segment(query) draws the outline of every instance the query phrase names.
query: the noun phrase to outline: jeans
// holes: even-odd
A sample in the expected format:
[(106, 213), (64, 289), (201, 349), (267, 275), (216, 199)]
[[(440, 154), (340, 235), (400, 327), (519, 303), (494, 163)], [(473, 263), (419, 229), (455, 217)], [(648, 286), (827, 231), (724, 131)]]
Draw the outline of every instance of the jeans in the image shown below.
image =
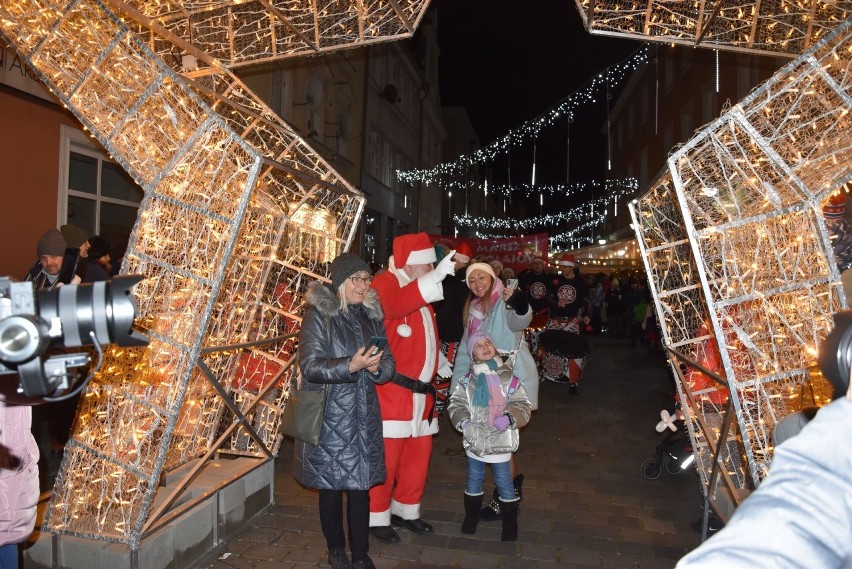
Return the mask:
[(2, 546), (0, 546), (0, 569), (18, 569), (18, 544), (14, 543), (10, 543)]
[[(499, 493), (500, 499), (504, 501), (514, 501), (516, 498), (511, 473), (509, 461), (498, 463), (491, 463), (493, 476)], [(483, 484), (485, 477), (485, 467), (487, 463), (474, 458), (468, 457), (467, 460), (468, 467), (467, 472), (466, 493), (470, 495), (477, 495), (483, 493)]]

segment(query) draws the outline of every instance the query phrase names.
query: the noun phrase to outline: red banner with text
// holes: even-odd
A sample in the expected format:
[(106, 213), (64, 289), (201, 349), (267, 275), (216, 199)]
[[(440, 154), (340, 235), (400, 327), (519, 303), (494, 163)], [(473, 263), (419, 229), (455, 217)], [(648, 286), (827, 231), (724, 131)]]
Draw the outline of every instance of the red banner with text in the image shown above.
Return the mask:
[(466, 238), (455, 238), (447, 236), (430, 234), (429, 237), (434, 244), (441, 245), (456, 249), (461, 242), (467, 243), (473, 252), (475, 257), (482, 258), (497, 259), (503, 264), (504, 268), (511, 268), (517, 273), (528, 268), (533, 258), (540, 257), (547, 262), (548, 244), (548, 232), (505, 238), (484, 239)]

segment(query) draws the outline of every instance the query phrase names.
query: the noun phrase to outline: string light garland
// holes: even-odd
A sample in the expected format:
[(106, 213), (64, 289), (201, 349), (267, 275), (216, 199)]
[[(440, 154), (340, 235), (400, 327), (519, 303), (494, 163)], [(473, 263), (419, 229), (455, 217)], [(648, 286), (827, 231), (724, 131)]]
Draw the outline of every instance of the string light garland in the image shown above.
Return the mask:
[[(489, 187), (489, 192), (502, 197), (506, 197), (513, 193), (520, 193), (527, 197), (540, 194), (551, 197), (570, 197), (593, 191), (597, 193), (606, 193), (615, 192), (622, 196), (638, 190), (638, 180), (634, 178), (624, 178), (622, 179), (613, 179), (601, 181), (597, 180), (564, 184), (533, 185), (527, 184), (514, 184), (510, 186), (505, 184)], [(467, 188), (479, 187), (479, 183), (470, 183)]]
[[(479, 238), (492, 238), (505, 237), (507, 233), (528, 232), (546, 230), (551, 234), (549, 240), (551, 247), (569, 243), (574, 247), (594, 241), (594, 230), (603, 226), (611, 204), (615, 213), (618, 200), (626, 196), (634, 195), (639, 182), (632, 178), (617, 186), (615, 180), (609, 187), (609, 195), (587, 201), (576, 207), (563, 212), (524, 219), (492, 218), (475, 217), (468, 214), (452, 216), (457, 228), (468, 228)], [(559, 227), (568, 224), (573, 226), (569, 229), (559, 231)], [(591, 184), (606, 185), (596, 182)]]
[(649, 51), (646, 43), (622, 62), (609, 67), (605, 71), (598, 74), (578, 90), (543, 114), (525, 123), (519, 128), (510, 131), (490, 144), (469, 154), (460, 156), (451, 162), (440, 164), (428, 169), (415, 169), (396, 172), (398, 179), (403, 182), (411, 184), (421, 183), (431, 187), (443, 188), (459, 179), (464, 179), (470, 167), (484, 164), (510, 152), (511, 147), (519, 147), (536, 138), (543, 129), (549, 127), (566, 118), (569, 122), (573, 120), (576, 112), (583, 107), (597, 102), (599, 97), (605, 94), (607, 89), (613, 89), (627, 79), (631, 73), (641, 65), (649, 62)]

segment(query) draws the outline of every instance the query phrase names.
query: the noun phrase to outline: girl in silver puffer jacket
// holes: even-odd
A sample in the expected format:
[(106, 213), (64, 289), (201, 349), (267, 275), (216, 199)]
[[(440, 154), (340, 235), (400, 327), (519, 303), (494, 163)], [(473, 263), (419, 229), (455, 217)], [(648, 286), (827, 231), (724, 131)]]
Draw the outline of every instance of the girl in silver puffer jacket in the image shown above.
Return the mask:
[(518, 498), (515, 494), (510, 468), (511, 454), (517, 450), (519, 443), (519, 429), (528, 423), (531, 412), (531, 404), (522, 383), (513, 373), (510, 360), (499, 355), (491, 337), (487, 332), (480, 330), (469, 335), (468, 348), (472, 364), (471, 369), (459, 382), (449, 401), (447, 412), (454, 427), (463, 433), (463, 443), (468, 459), (467, 483), (464, 498), (465, 516), (461, 530), (464, 534), (475, 534), (483, 499), (483, 486), (486, 464), (491, 464), (495, 482), (498, 488), (502, 517), (502, 541), (515, 541), (517, 537)]

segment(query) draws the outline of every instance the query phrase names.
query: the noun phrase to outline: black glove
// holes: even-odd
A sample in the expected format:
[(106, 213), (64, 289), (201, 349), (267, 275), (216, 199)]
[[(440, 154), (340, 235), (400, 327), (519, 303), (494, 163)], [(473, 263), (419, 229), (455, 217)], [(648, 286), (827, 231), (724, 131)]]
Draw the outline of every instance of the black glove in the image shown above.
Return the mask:
[(507, 305), (515, 311), (519, 315), (525, 315), (529, 308), (529, 304), (528, 300), (523, 292), (517, 289), (516, 289), (507, 301)]

